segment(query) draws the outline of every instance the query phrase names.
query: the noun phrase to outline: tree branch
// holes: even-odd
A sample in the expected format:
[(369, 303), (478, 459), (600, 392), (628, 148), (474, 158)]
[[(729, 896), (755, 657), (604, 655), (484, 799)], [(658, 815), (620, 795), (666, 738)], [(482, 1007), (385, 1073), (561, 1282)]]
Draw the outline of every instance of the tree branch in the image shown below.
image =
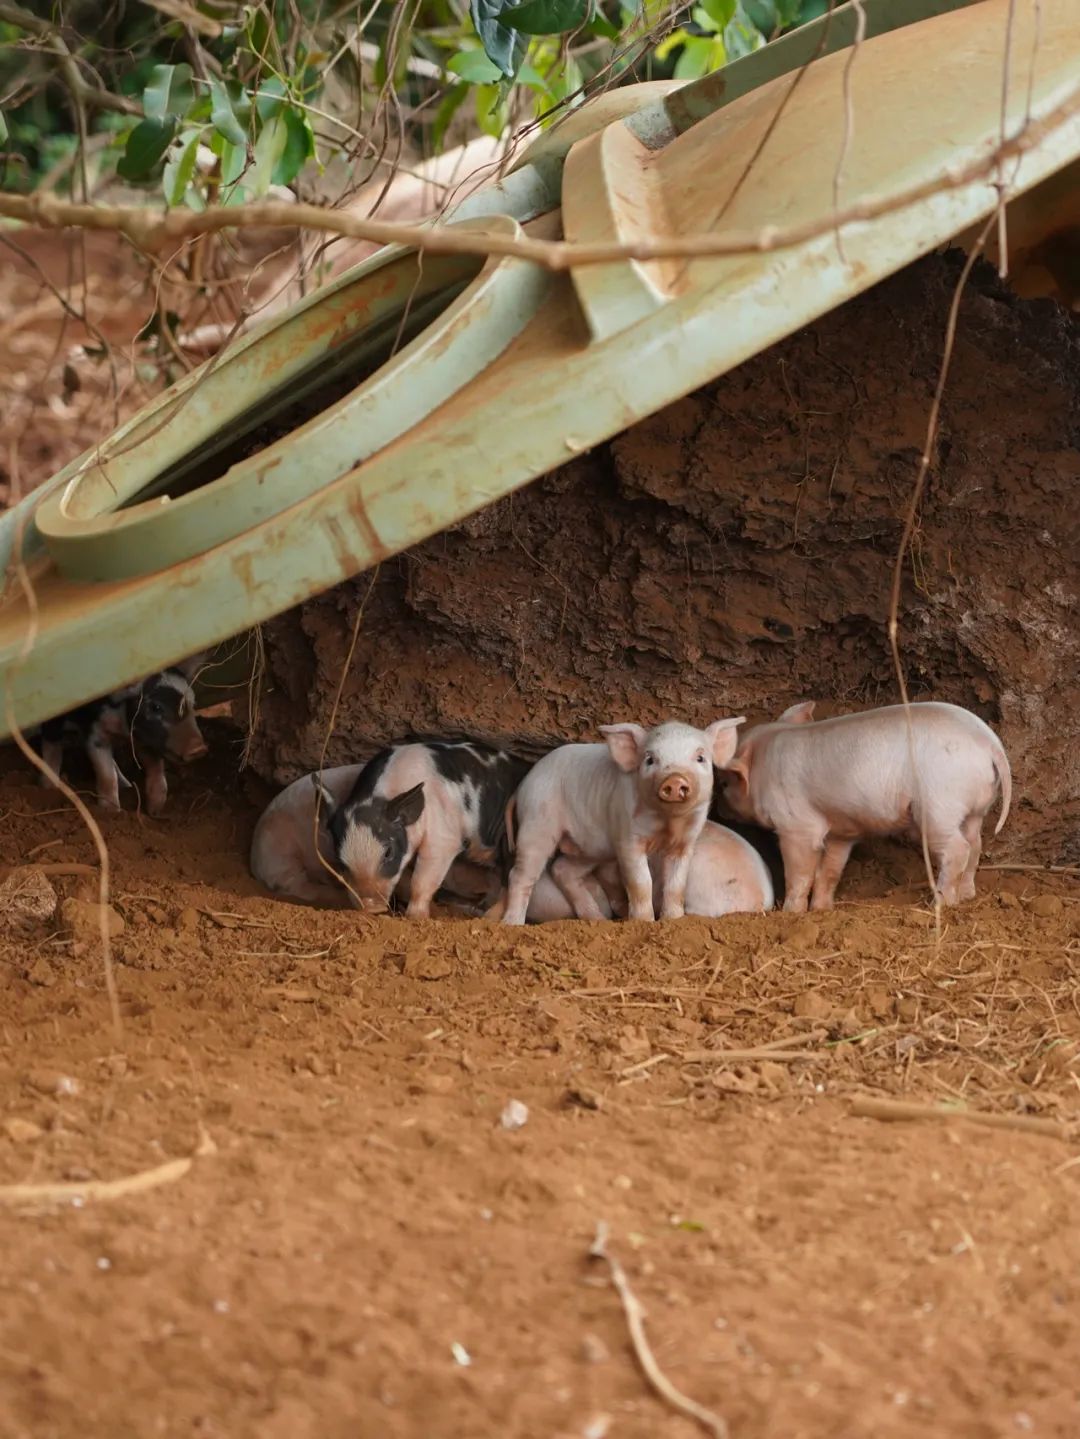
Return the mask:
[(56, 56), (66, 84), (71, 91), (75, 104), (141, 117), (143, 111), (140, 105), (126, 97), (114, 94), (86, 81), (79, 70), (77, 60), (57, 28), (49, 22), (6, 0), (0, 0), (0, 21), (16, 26), (41, 39), (45, 44), (46, 50)]
[[(516, 239), (455, 226), (405, 224), (358, 217), (352, 213), (303, 203), (259, 202), (233, 207), (212, 207), (200, 213), (184, 210), (163, 211), (144, 206), (99, 206), (69, 202), (39, 191), (27, 196), (0, 193), (0, 215), (49, 228), (77, 228), (117, 231), (146, 252), (154, 253), (200, 235), (230, 229), (269, 228), (305, 229), (383, 244), (397, 244), (434, 253), (514, 256), (560, 271), (577, 266), (617, 262), (628, 259), (695, 258), (771, 252), (791, 248), (853, 224), (873, 221), (949, 190), (991, 179), (1006, 158), (1023, 155), (1080, 110), (1080, 87), (1038, 120), (1027, 120), (1016, 133), (979, 158), (894, 194), (852, 205), (795, 226), (675, 236), (657, 240), (594, 244), (541, 240), (526, 236)], [(0, 19), (7, 6), (0, 0)]]

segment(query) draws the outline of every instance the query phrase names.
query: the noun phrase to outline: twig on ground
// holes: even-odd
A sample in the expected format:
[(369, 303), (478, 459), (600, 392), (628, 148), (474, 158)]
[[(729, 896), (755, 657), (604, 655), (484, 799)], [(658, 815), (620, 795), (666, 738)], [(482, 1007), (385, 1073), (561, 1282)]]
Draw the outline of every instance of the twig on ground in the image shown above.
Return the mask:
[(644, 1375), (655, 1392), (672, 1408), (694, 1420), (716, 1439), (728, 1439), (728, 1426), (721, 1417), (678, 1390), (659, 1367), (644, 1331), (644, 1311), (631, 1286), (621, 1263), (607, 1248), (609, 1230), (605, 1221), (598, 1221), (595, 1238), (589, 1250), (589, 1256), (606, 1262), (624, 1311), (635, 1356)]
[(701, 1050), (678, 1052), (675, 1056), (685, 1063), (703, 1064), (724, 1062), (741, 1064), (765, 1060), (770, 1060), (782, 1063), (818, 1059), (824, 1057), (819, 1053), (814, 1051), (752, 1050)]
[(1080, 875), (1080, 866), (1028, 863), (1003, 863), (997, 864), (980, 865), (979, 870), (996, 871), (1037, 872), (1064, 875)]
[(62, 1182), (0, 1186), (0, 1207), (15, 1207), (43, 1203), (71, 1203), (78, 1201), (85, 1203), (119, 1198), (177, 1181), (188, 1173), (193, 1163), (192, 1157), (185, 1157), (172, 1160), (160, 1165), (119, 1179), (106, 1181)]
[(991, 1128), (1016, 1130), (1065, 1141), (1071, 1139), (1067, 1127), (1053, 1120), (1017, 1114), (1001, 1114), (857, 1096), (852, 1102), (851, 1112), (854, 1116), (872, 1118), (884, 1121), (953, 1121), (960, 1120)]

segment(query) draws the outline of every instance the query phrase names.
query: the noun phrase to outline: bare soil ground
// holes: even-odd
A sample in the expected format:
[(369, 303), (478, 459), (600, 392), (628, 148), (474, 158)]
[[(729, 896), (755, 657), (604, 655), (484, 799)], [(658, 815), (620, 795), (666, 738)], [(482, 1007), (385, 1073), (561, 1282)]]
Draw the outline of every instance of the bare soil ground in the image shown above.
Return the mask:
[[(874, 1095), (1073, 1123), (1078, 1115), (1080, 896), (1068, 877), (985, 872), (978, 901), (950, 917), (939, 944), (919, 886), (919, 856), (887, 847), (854, 867), (835, 915), (505, 930), (473, 920), (376, 921), (269, 901), (246, 872), (246, 849), (255, 815), (219, 734), (211, 760), (177, 777), (166, 821), (125, 814), (106, 824), (123, 930), (114, 941), (124, 1036), (112, 1037), (97, 945), (52, 922), (0, 941), (0, 1182), (114, 1180), (195, 1153), (190, 1172), (162, 1187), (109, 1200), (0, 1206), (0, 1434), (6, 1439), (196, 1435), (314, 1437), (536, 1436), (688, 1439), (700, 1430), (651, 1395), (633, 1358), (617, 1296), (588, 1249), (601, 1220), (642, 1304), (658, 1361), (679, 1387), (724, 1415), (737, 1439), (939, 1435), (960, 1439), (1077, 1434), (1080, 1420), (1076, 1145), (1041, 1135), (931, 1122), (891, 1124), (851, 1116), (853, 1097)], [(12, 760), (0, 780), (0, 862), (91, 862), (92, 845), (74, 814)], [(725, 1059), (724, 1052), (764, 1045), (807, 1058)], [(55, 876), (59, 895), (93, 898), (92, 880)], [(507, 1131), (499, 1118), (510, 1098), (529, 1106), (525, 1126)]]
[[(1080, 1237), (1074, 1221), (1080, 1180), (1080, 893), (1074, 876), (984, 871), (978, 898), (935, 933), (915, 853), (885, 846), (853, 864), (835, 915), (505, 931), (473, 920), (375, 921), (269, 901), (247, 874), (246, 847), (264, 790), (237, 780), (235, 734), (211, 724), (212, 757), (176, 778), (165, 821), (127, 814), (104, 823), (113, 861), (122, 1037), (112, 1035), (97, 941), (57, 917), (19, 934), (0, 921), (0, 1185), (108, 1182), (192, 1156), (189, 1170), (157, 1188), (84, 1203), (0, 1199), (0, 1439), (144, 1439), (153, 1435), (275, 1439), (688, 1439), (702, 1431), (654, 1398), (635, 1363), (617, 1294), (588, 1250), (601, 1220), (642, 1304), (659, 1364), (682, 1389), (726, 1417), (733, 1439), (998, 1439), (1080, 1433)], [(949, 275), (927, 266), (884, 291), (885, 319), (869, 303), (825, 322), (711, 397), (692, 397), (595, 458), (613, 474), (557, 475), (491, 518), (403, 562), (379, 618), (380, 654), (360, 653), (349, 741), (385, 739), (408, 681), (409, 720), (436, 723), (506, 716), (507, 653), (545, 653), (515, 726), (522, 734), (583, 732), (601, 701), (681, 706), (690, 666), (710, 704), (804, 696), (811, 676), (838, 705), (882, 674), (880, 598), (937, 363)], [(995, 858), (1071, 860), (1075, 852), (1073, 444), (1076, 334), (1055, 310), (1022, 310), (985, 284), (966, 301), (941, 486), (922, 555), (945, 587), (907, 620), (921, 684), (1011, 726), (1023, 791)], [(163, 381), (130, 340), (148, 314), (145, 281), (128, 261), (96, 251), (88, 257), (90, 326), (63, 325), (47, 287), (23, 264), (0, 273), (0, 487), (15, 498), (89, 444)], [(279, 625), (263, 773), (294, 769), (326, 731), (319, 705), (336, 684), (350, 604), (340, 594)], [(15, 865), (91, 863), (95, 853), (76, 815), (12, 757), (0, 757), (0, 880)], [(1069, 1139), (958, 1122), (885, 1123), (851, 1113), (867, 1095), (1059, 1124)], [(538, 563), (520, 604), (541, 619), (480, 632), (475, 587), (497, 588), (522, 533)], [(560, 551), (571, 502), (583, 546), (613, 514), (613, 538), (596, 563), (616, 578), (596, 628), (592, 570), (567, 594)], [(863, 430), (813, 384), (819, 342), (844, 366), (871, 354)], [(662, 592), (692, 570), (702, 607), (700, 653), (681, 648), (690, 602), (668, 615)], [(745, 386), (751, 419), (773, 395), (777, 418), (746, 459), (722, 448), (739, 428)], [(68, 354), (98, 331), (116, 347), (117, 390), (105, 362)], [(711, 560), (713, 497), (733, 493), (719, 568)], [(55, 284), (66, 284), (68, 256), (42, 236), (33, 253)], [(92, 879), (54, 876), (59, 899), (93, 900)], [(499, 1123), (509, 1099), (529, 1106), (523, 1128)], [(611, 658), (626, 651), (642, 673), (633, 685)], [(988, 406), (1000, 448), (985, 454)]]

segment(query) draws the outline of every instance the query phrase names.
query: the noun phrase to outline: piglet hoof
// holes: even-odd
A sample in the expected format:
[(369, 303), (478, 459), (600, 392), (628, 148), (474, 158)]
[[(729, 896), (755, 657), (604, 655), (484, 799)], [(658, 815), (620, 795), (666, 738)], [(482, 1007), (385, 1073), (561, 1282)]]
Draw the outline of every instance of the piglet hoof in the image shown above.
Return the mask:
[(661, 909), (660, 920), (675, 920), (685, 917), (685, 910), (682, 904), (665, 905)]
[(155, 818), (160, 817), (164, 811), (166, 806), (166, 801), (164, 797), (156, 797), (148, 797), (146, 807), (148, 815)]
[(39, 773), (38, 783), (40, 787), (47, 789), (55, 789), (56, 785), (55, 781), (51, 775), (43, 773)]

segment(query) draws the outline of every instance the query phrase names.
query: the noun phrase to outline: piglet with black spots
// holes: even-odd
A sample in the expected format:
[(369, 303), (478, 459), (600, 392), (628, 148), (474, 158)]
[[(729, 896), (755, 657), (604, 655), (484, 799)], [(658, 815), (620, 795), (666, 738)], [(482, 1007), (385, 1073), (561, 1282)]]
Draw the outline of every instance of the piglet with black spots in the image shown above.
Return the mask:
[(457, 858), (492, 869), (493, 885), (498, 888), (494, 861), (502, 843), (506, 807), (530, 763), (501, 749), (475, 740), (434, 740), (396, 745), (377, 753), (364, 768), (347, 798), (339, 803), (330, 789), (323, 786), (321, 797), (336, 865), (356, 905), (370, 913), (385, 912), (405, 871), (412, 865), (407, 912), (409, 918), (427, 918), (432, 900)]
[(198, 725), (191, 681), (202, 659), (197, 656), (152, 675), (128, 687), (45, 722), (40, 728), (41, 756), (57, 774), (62, 773), (64, 751), (70, 744), (84, 747), (94, 770), (98, 804), (105, 809), (120, 809), (119, 788), (132, 786), (119, 767), (114, 750), (126, 751), (145, 774), (146, 808), (151, 815), (160, 815), (167, 799), (166, 758), (189, 762), (207, 754), (207, 746)]

